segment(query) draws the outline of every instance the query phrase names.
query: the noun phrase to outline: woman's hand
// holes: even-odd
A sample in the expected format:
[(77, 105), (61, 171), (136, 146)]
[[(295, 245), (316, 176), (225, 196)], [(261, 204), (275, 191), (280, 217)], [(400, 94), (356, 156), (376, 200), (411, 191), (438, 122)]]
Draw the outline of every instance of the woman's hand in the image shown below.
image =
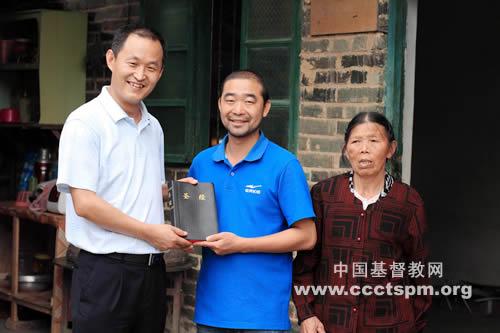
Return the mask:
[(301, 323), (300, 328), (300, 333), (326, 333), (323, 325), (319, 319), (315, 316), (308, 318)]

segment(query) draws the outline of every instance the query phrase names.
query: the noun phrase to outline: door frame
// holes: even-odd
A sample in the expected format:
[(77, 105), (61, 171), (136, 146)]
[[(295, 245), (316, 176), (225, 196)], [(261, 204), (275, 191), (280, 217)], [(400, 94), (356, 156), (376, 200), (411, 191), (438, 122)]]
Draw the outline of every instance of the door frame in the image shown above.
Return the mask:
[(414, 107), (415, 77), (416, 51), (418, 8), (418, 0), (407, 0), (406, 41), (404, 75), (404, 95), (403, 108), (402, 131), (402, 144), (404, 148), (402, 154), (402, 180), (408, 184), (411, 182), (411, 167), (412, 161), (413, 133)]
[(412, 146), (413, 126), (415, 71), (417, 16), (418, 0), (390, 0), (388, 13), (389, 19), (388, 25), (387, 58), (385, 73), (385, 115), (391, 121), (399, 148), (397, 153), (396, 164), (392, 166), (392, 172), (405, 183), (410, 184), (411, 178)]

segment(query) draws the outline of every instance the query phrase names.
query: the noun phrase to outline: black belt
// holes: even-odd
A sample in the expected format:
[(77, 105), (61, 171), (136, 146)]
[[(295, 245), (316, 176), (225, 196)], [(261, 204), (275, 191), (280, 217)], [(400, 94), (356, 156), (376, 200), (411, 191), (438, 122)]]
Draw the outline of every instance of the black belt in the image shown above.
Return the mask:
[(81, 251), (91, 255), (98, 256), (102, 256), (123, 262), (141, 265), (148, 266), (154, 265), (160, 263), (163, 259), (163, 253), (139, 254), (135, 254), (115, 253), (117, 252), (106, 254), (95, 254), (81, 249)]

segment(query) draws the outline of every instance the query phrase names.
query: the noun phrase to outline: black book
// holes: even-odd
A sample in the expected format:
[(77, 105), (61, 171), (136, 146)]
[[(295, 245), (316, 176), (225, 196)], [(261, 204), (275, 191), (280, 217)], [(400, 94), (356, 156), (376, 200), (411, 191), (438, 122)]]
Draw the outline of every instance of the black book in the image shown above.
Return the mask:
[(218, 221), (214, 187), (213, 183), (199, 183), (195, 185), (183, 182), (175, 181), (169, 181), (169, 196), (168, 205), (170, 209), (172, 225), (188, 232), (186, 239), (193, 241), (205, 240), (207, 236), (218, 233)]

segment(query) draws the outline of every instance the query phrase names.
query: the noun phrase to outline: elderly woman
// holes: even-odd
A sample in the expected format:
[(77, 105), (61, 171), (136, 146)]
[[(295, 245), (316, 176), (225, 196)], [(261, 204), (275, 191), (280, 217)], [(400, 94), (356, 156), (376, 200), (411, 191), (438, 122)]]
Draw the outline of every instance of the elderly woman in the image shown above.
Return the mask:
[[(345, 133), (343, 155), (350, 163), (353, 171), (318, 182), (311, 190), (317, 221), (318, 242), (313, 250), (299, 252), (293, 266), (294, 291), (293, 298), (297, 311), (302, 333), (329, 332), (333, 333), (370, 332), (399, 333), (420, 332), (426, 324), (424, 315), (431, 303), (431, 296), (404, 295), (404, 288), (410, 288), (410, 294), (412, 286), (428, 284), (426, 260), (428, 252), (423, 240), (426, 227), (423, 203), (418, 193), (406, 184), (396, 181), (386, 171), (386, 163), (394, 154), (397, 146), (391, 124), (383, 115), (373, 112), (364, 112), (355, 116), (349, 123)], [(331, 289), (312, 289), (324, 286)]]

